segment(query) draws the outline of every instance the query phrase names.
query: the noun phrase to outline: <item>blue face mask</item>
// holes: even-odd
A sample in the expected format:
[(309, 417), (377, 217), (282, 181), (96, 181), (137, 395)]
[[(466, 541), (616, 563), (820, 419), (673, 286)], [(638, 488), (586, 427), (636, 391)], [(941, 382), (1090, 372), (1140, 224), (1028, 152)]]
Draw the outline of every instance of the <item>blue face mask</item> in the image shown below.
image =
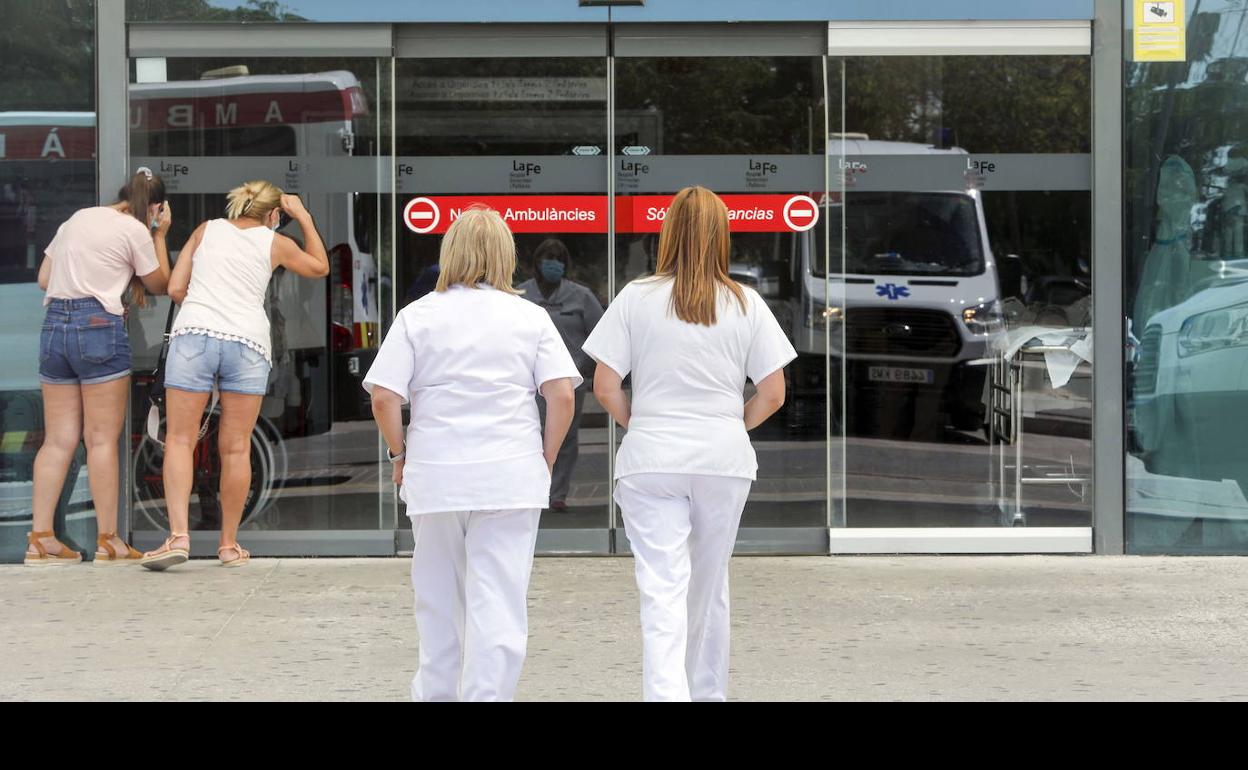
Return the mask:
[(551, 260), (547, 259), (541, 261), (539, 268), (542, 277), (546, 282), (554, 284), (562, 281), (565, 275), (565, 266), (560, 260)]

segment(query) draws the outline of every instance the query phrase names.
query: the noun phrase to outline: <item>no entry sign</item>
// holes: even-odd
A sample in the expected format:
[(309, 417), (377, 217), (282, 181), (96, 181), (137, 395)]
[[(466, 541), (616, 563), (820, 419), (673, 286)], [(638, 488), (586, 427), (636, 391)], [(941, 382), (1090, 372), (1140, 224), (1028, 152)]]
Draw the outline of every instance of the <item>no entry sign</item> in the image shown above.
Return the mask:
[[(412, 200), (406, 205), (404, 213), (404, 221), (411, 230), (419, 234), (428, 234), (436, 231), (442, 221), (441, 208), (438, 203), (429, 198), (421, 197)], [(438, 232), (446, 232), (444, 228)]]
[(816, 226), (819, 220), (819, 207), (813, 199), (804, 195), (798, 195), (787, 201), (783, 208), (783, 217), (786, 225), (795, 232), (805, 232)]
[(404, 220), (410, 230), (419, 234), (444, 234), (461, 213), (474, 205), (484, 205), (499, 212), (514, 233), (607, 233), (607, 196), (559, 196), (523, 195), (518, 196), (455, 196), (423, 197), (414, 199), (406, 205)]

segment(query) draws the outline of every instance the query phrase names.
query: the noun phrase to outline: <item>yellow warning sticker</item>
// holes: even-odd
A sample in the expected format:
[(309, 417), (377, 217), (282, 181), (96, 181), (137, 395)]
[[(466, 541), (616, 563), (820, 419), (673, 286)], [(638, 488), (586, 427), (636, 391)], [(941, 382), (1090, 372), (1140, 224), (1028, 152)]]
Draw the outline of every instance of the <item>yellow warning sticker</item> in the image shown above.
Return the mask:
[(1139, 62), (1186, 61), (1186, 20), (1184, 0), (1134, 0), (1134, 43), (1133, 60)]
[(0, 454), (16, 454), (21, 452), (24, 447), (27, 436), (27, 432), (10, 431), (0, 434)]

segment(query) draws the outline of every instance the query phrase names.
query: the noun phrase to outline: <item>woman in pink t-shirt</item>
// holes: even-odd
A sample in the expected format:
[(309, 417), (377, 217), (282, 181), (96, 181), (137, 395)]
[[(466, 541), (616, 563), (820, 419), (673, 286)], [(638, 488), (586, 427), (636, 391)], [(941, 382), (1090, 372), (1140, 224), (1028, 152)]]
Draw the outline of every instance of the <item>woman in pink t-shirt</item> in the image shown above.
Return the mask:
[(45, 253), (38, 280), (45, 293), (46, 314), (41, 335), (39, 368), (45, 414), (45, 437), (34, 466), (33, 525), (24, 562), (29, 566), (55, 566), (80, 563), (83, 556), (59, 541), (53, 531), (54, 516), (70, 464), (81, 441), (86, 443), (90, 486), (99, 525), (95, 565), (137, 563), (141, 555), (116, 536), (119, 490), (119, 445), (129, 396), (132, 356), (124, 319), (123, 295), (130, 286), (137, 304), (145, 304), (145, 292), (165, 294), (171, 272), (165, 240), (172, 221), (162, 180), (142, 168), (119, 193), (117, 204), (80, 210), (61, 226)]

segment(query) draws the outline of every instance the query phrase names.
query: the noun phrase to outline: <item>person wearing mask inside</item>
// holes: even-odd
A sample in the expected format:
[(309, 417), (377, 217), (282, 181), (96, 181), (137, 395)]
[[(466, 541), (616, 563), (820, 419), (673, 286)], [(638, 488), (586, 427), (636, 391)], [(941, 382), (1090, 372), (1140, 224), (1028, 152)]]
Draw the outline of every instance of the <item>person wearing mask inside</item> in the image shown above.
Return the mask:
[[(579, 432), (586, 395), (591, 388), (595, 362), (581, 349), (603, 314), (602, 305), (590, 289), (572, 280), (567, 276), (573, 260), (566, 245), (558, 239), (547, 239), (534, 251), (532, 262), (534, 277), (518, 287), (524, 297), (547, 311), (585, 381), (575, 392), (575, 410), (572, 424), (554, 467), (550, 499), (550, 510), (562, 512), (568, 510), (567, 499), (579, 453)], [(539, 398), (539, 407), (544, 418), (545, 402)]]

